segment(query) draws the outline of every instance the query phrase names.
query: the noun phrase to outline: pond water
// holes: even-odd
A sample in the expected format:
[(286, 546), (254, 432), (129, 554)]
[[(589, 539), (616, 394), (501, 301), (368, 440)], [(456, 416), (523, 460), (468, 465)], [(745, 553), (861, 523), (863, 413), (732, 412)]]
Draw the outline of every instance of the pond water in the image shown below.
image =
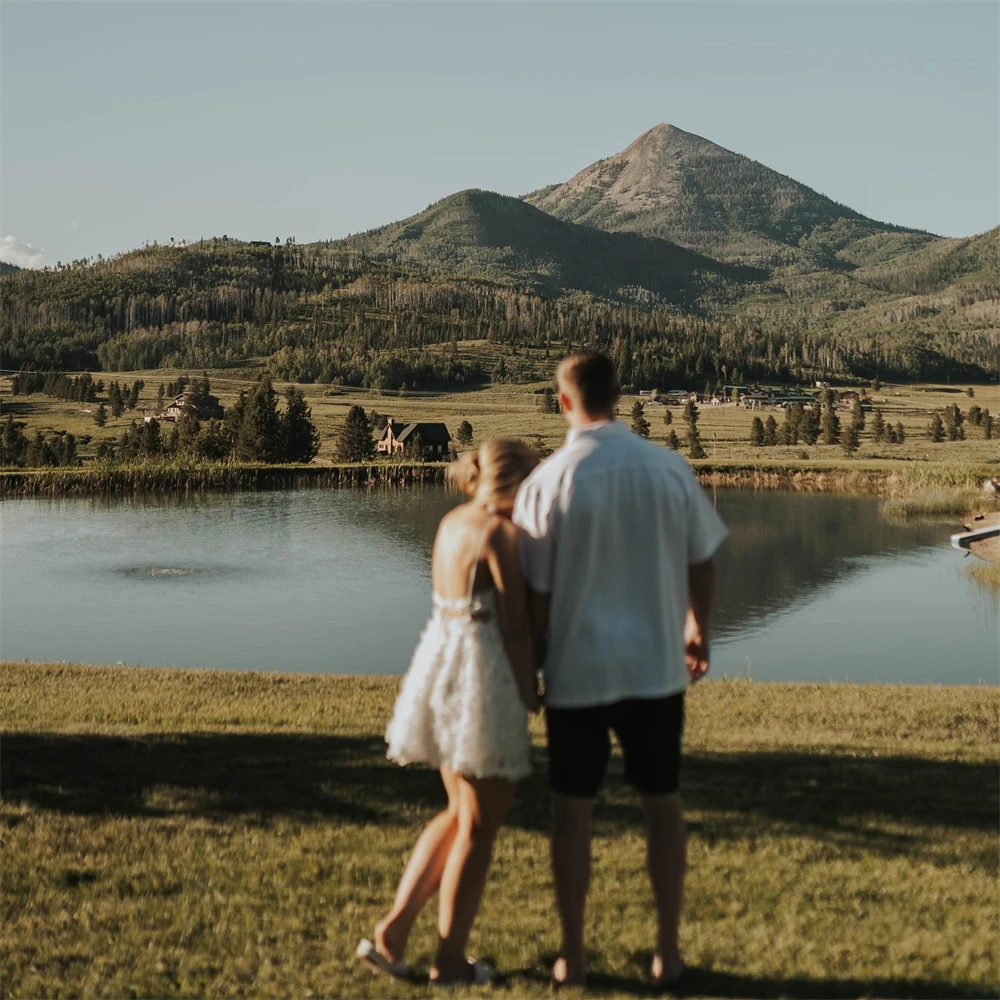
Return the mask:
[[(0, 503), (0, 657), (18, 659), (328, 673), (403, 673), (430, 606), (429, 561), (434, 532), (441, 515), (459, 499), (441, 487), (394, 490), (321, 490), (116, 500), (13, 500)], [(864, 497), (719, 490), (714, 499), (732, 534), (720, 553), (712, 674), (768, 680), (832, 680), (998, 684), (998, 601), (965, 574), (962, 555), (948, 548), (948, 523), (890, 524), (879, 518), (876, 500)]]

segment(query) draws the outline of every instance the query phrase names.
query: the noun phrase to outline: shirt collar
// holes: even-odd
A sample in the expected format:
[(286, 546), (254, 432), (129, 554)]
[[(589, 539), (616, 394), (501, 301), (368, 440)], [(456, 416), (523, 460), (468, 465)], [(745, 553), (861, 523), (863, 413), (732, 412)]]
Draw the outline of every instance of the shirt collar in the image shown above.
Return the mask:
[(612, 437), (623, 433), (631, 433), (628, 427), (616, 420), (609, 419), (586, 424), (580, 427), (570, 428), (567, 433), (566, 444), (571, 443), (582, 438), (591, 437), (603, 438)]

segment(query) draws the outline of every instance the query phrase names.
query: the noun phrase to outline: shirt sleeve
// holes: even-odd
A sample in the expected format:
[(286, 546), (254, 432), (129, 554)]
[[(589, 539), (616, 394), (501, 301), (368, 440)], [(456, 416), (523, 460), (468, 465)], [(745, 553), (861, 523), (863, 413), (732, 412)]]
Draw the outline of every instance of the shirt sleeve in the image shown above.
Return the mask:
[(712, 557), (728, 535), (728, 529), (716, 511), (704, 490), (692, 474), (689, 498), (688, 531), (688, 561), (691, 566), (705, 562)]
[(513, 521), (518, 528), (519, 546), (522, 566), (527, 584), (536, 593), (551, 594), (554, 569), (555, 541), (552, 520), (552, 504), (546, 501), (543, 493), (536, 484), (526, 483), (518, 493), (513, 514)]

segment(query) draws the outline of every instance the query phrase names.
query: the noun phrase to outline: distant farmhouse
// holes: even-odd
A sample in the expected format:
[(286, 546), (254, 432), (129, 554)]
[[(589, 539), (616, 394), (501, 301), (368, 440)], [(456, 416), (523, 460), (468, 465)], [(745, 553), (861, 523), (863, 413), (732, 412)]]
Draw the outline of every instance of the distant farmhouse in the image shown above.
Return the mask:
[[(224, 410), (220, 403), (219, 398), (213, 395), (207, 395), (202, 401), (199, 407), (197, 416), (201, 419), (221, 419), (224, 415)], [(179, 421), (183, 415), (190, 396), (190, 392), (186, 391), (175, 397), (160, 418), (169, 421)]]
[(438, 422), (417, 422), (405, 424), (398, 424), (390, 417), (377, 443), (376, 450), (378, 454), (395, 455), (413, 448), (418, 442), (423, 453), (422, 457), (431, 458), (448, 456), (450, 449), (451, 436), (445, 424)]

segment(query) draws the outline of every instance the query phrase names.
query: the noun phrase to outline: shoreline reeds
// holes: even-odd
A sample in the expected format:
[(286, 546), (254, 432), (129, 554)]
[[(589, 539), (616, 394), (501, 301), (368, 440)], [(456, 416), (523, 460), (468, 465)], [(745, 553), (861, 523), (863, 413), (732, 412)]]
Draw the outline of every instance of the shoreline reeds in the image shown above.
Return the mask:
[[(0, 499), (31, 497), (52, 497), (217, 491), (255, 491), (312, 488), (388, 487), (444, 483), (446, 463), (414, 463), (380, 462), (326, 465), (261, 465), (218, 463), (181, 464), (166, 462), (141, 462), (128, 464), (102, 463), (75, 468), (19, 469), (0, 470)], [(896, 463), (882, 466), (854, 466), (850, 463), (775, 462), (771, 463), (719, 462), (705, 459), (691, 464), (702, 485), (710, 487), (866, 494), (894, 500), (938, 493), (945, 507), (927, 512), (961, 514), (972, 510), (981, 483), (993, 473), (989, 468), (977, 465)]]

